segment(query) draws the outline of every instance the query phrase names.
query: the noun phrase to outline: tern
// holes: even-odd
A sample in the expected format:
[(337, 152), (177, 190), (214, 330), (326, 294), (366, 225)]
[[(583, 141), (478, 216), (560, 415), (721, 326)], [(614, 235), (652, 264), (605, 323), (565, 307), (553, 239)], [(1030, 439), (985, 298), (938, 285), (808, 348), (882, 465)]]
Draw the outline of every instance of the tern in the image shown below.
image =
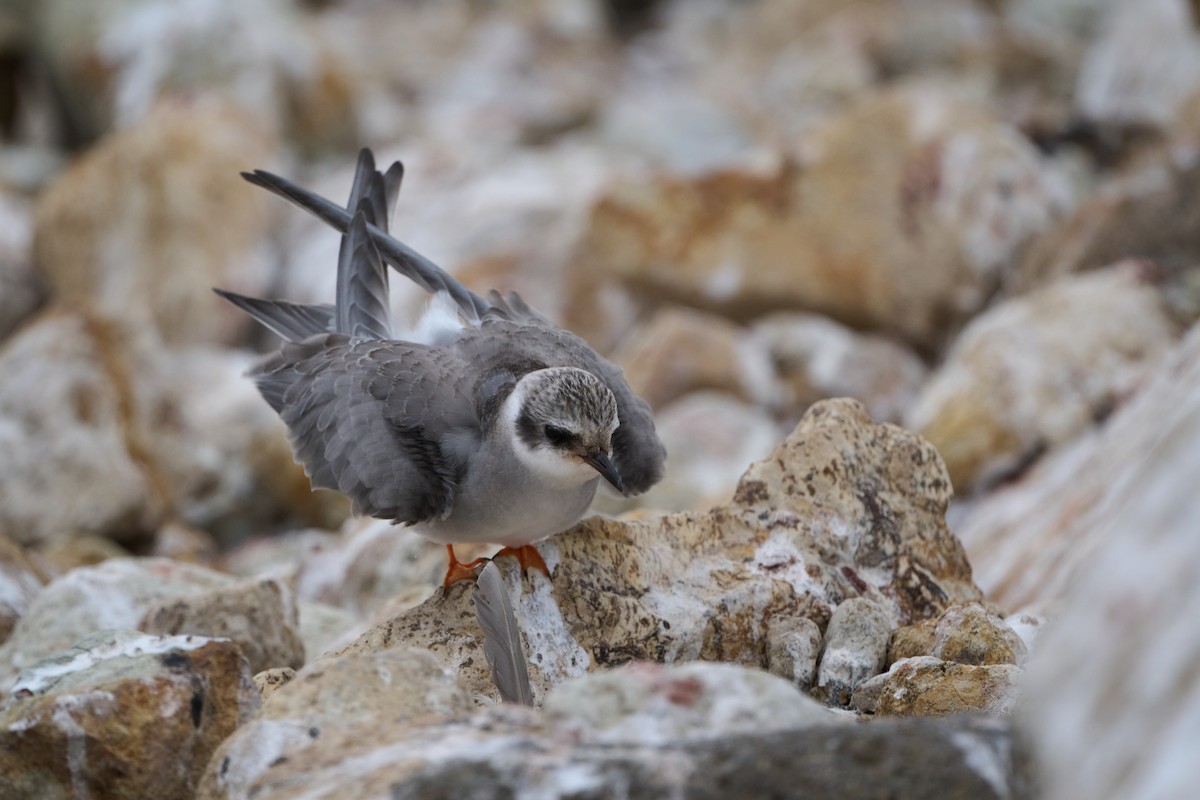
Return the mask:
[[(389, 234), (389, 223), (403, 175), (399, 161), (381, 174), (369, 149), (361, 151), (346, 208), (285, 179), (259, 169), (242, 177), (296, 204), (341, 231), (335, 304), (301, 304), (215, 291), (284, 339), (279, 351), (250, 372), (261, 394), (286, 424), (293, 451), (315, 487), (337, 490), (352, 499), (354, 511), (405, 525), (446, 546), (450, 562), (443, 585), (471, 578), (484, 558), (463, 565), (454, 556), (453, 543), (492, 543), (504, 546), (497, 555), (515, 555), (523, 567), (550, 573), (533, 543), (569, 528), (587, 512), (602, 478), (627, 497), (643, 493), (661, 478), (666, 455), (647, 403), (633, 393), (620, 371), (578, 336), (551, 323), (514, 293), (478, 296), (439, 267)], [(431, 294), (430, 306), (411, 336), (398, 334), (391, 323), (387, 264)]]

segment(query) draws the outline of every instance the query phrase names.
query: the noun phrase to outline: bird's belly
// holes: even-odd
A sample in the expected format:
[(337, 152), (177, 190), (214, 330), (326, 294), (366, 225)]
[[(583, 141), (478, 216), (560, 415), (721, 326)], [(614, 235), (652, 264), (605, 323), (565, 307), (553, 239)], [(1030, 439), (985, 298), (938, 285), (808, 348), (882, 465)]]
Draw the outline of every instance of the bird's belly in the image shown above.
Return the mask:
[[(599, 478), (589, 481), (575, 489), (564, 490), (560, 488), (523, 484), (512, 486), (493, 485), (486, 491), (464, 492), (445, 520), (427, 522), (421, 526), (425, 535), (437, 541), (448, 543), (484, 542), (516, 547), (538, 541), (569, 528), (585, 514), (595, 496)], [(484, 502), (469, 502), (471, 496), (489, 498)]]

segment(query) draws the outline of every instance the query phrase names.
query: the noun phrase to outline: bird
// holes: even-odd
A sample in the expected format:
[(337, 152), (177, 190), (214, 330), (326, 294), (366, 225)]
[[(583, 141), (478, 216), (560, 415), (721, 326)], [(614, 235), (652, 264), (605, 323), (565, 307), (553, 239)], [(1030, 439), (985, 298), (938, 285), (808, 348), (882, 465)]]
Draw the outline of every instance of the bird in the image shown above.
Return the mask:
[[(398, 161), (381, 173), (369, 148), (360, 151), (346, 208), (266, 170), (243, 172), (241, 177), (303, 208), (341, 232), (334, 303), (306, 304), (250, 297), (217, 288), (213, 290), (283, 339), (279, 349), (249, 372), (263, 398), (284, 421), (294, 454), (315, 487), (337, 490), (350, 498), (355, 513), (389, 520), (446, 546), (449, 563), (442, 587), (473, 578), (484, 558), (461, 564), (454, 555), (454, 543), (491, 543), (503, 546), (496, 556), (515, 556), (523, 569), (551, 573), (533, 543), (568, 529), (586, 513), (602, 479), (626, 497), (641, 494), (662, 478), (666, 456), (649, 404), (633, 392), (621, 372), (580, 337), (550, 322), (513, 291), (480, 296), (388, 232), (405, 168)], [(404, 333), (393, 328), (389, 301), (389, 266), (431, 295), (420, 323)]]

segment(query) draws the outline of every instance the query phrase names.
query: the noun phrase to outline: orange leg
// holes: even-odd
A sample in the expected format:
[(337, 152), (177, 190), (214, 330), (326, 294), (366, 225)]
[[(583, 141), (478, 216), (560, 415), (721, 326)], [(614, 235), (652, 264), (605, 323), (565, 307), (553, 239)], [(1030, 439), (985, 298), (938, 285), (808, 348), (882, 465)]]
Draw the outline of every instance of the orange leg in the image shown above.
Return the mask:
[(507, 546), (496, 554), (495, 558), (506, 556), (512, 556), (516, 558), (521, 566), (523, 574), (527, 574), (530, 568), (538, 569), (548, 577), (550, 576), (550, 571), (540, 554), (534, 546), (530, 544), (515, 548)]
[(443, 583), (443, 589), (447, 590), (455, 583), (466, 580), (476, 580), (475, 569), (486, 563), (490, 559), (484, 558), (478, 558), (465, 564), (458, 561), (451, 545), (447, 544), (446, 548), (449, 556), (449, 565)]

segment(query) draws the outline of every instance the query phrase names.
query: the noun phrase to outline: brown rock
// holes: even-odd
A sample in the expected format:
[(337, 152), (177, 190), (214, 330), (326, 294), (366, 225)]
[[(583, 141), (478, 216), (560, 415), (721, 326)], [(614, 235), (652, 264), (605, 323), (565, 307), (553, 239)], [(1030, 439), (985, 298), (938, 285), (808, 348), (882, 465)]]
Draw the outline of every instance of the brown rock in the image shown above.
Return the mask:
[(935, 631), (941, 618), (930, 618), (921, 620), (909, 625), (899, 627), (892, 631), (888, 646), (886, 662), (888, 666), (902, 659), (920, 656), (932, 655), (935, 643)]
[(920, 656), (932, 656), (950, 662), (979, 665), (998, 664), (1023, 664), (1029, 650), (1019, 634), (1003, 619), (992, 614), (979, 602), (949, 607), (940, 618), (925, 620), (893, 631), (888, 650), (888, 665), (903, 659)]
[(656, 409), (690, 392), (707, 389), (725, 392), (744, 400), (762, 402), (768, 399), (773, 388), (771, 365), (764, 350), (753, 343), (738, 326), (718, 316), (682, 308), (668, 307), (660, 311), (645, 325), (628, 338), (628, 344), (613, 354), (613, 361), (623, 368), (630, 387)]
[(974, 710), (1000, 715), (1009, 713), (1015, 704), (1017, 695), (1016, 686), (1021, 670), (1012, 664), (978, 665), (958, 664), (926, 656), (903, 659), (894, 663), (889, 671), (861, 684), (854, 694), (852, 705), (861, 711), (879, 715), (922, 716), (943, 716)]
[[(898, 427), (872, 424), (858, 403), (843, 400), (818, 403), (768, 459), (749, 468), (732, 502), (707, 513), (628, 521), (593, 519), (537, 545), (554, 574), (551, 582), (536, 573), (522, 584), (513, 563), (499, 562), (524, 633), (536, 695), (569, 676), (633, 660), (671, 662), (701, 659), (765, 665), (768, 621), (796, 615), (826, 626), (834, 608), (849, 597), (868, 597), (902, 622), (936, 615), (953, 603), (980, 599), (963, 552), (943, 522), (950, 487), (936, 452), (925, 442)], [(452, 667), (473, 692), (494, 692), (480, 649), (478, 626), (467, 590), (457, 586), (363, 635), (347, 652), (372, 652), (401, 644), (428, 647)]]
[(345, 753), (345, 738), (362, 738), (366, 730), (377, 731), (366, 738), (376, 740), (380, 728), (411, 727), (414, 720), (429, 716), (462, 715), (475, 707), (471, 697), (434, 655), (417, 649), (397, 648), (385, 652), (343, 655), (319, 660), (300, 671), (290, 681), (272, 691), (264, 701), (261, 716), (226, 740), (213, 756), (196, 797), (204, 799), (256, 797), (258, 779), (268, 767), (290, 762), (299, 765), (323, 763), (331, 753)]
[(53, 797), (86, 796), (99, 798), (190, 797), (214, 748), (257, 710), (259, 699), (246, 664), (235, 644), (193, 637), (156, 637), (111, 630), (80, 642), (75, 649), (28, 669), (0, 710), (0, 783), (12, 797)]
[(201, 102), (195, 105), (167, 106), (105, 140), (60, 175), (42, 195), (35, 214), (34, 257), (49, 282), (56, 299), (88, 309), (98, 317), (122, 321), (129, 328), (145, 328), (171, 343), (230, 340), (245, 322), (210, 293), (214, 285), (258, 295), (270, 275), (257, 247), (265, 231), (264, 194), (248, 191), (238, 172), (267, 164), (271, 146), (255, 120), (233, 106)]
[[(623, 284), (641, 296), (712, 308), (743, 318), (782, 308), (812, 309), (853, 325), (884, 329), (917, 342), (933, 343), (948, 321), (977, 310), (1020, 245), (1057, 216), (1057, 192), (1033, 149), (1016, 133), (943, 90), (907, 87), (866, 96), (812, 137), (809, 160), (764, 174), (733, 171), (714, 172), (694, 179), (668, 178), (621, 185), (598, 203), (576, 253), (580, 279), (591, 286), (608, 280)], [(572, 291), (577, 303), (587, 302), (592, 291)]]
[(1176, 335), (1158, 290), (1135, 264), (1126, 263), (1102, 272), (1070, 278), (1027, 296), (1002, 303), (976, 318), (963, 332), (941, 368), (936, 371), (907, 415), (907, 425), (925, 435), (938, 449), (959, 492), (1017, 469), (1041, 450), (1079, 435), (1129, 393), (1169, 348)]
[(295, 596), (292, 591), (274, 579), (250, 582), (176, 599), (147, 611), (138, 626), (140, 630), (159, 635), (189, 634), (230, 639), (240, 647), (253, 675), (274, 667), (300, 668), (305, 662), (304, 646), (298, 631), (298, 615)]

